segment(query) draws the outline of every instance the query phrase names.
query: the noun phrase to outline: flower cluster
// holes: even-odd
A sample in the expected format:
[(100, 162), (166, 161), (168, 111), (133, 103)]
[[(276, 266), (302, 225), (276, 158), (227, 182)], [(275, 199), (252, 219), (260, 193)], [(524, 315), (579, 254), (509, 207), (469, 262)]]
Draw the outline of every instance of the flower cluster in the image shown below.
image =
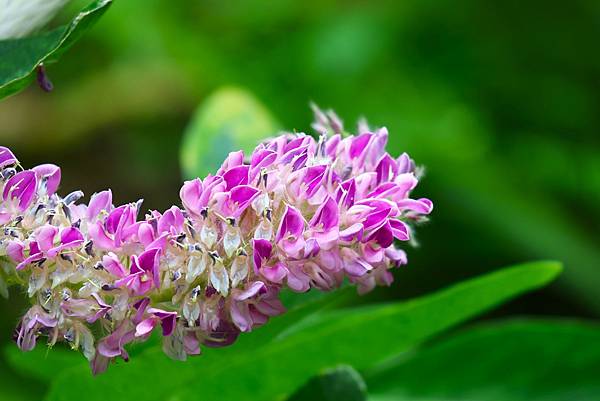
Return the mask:
[(314, 288), (328, 292), (348, 280), (363, 294), (377, 285), (389, 285), (393, 278), (389, 268), (406, 264), (406, 255), (394, 243), (411, 239), (411, 226), (433, 210), (430, 200), (409, 198), (418, 181), (413, 161), (405, 154), (395, 159), (385, 152), (387, 132), (384, 128), (371, 133), (364, 128), (355, 136), (343, 136), (337, 119), (318, 112), (319, 140), (305, 134), (284, 134), (258, 145), (247, 159), (242, 152), (231, 152), (215, 175), (185, 182), (180, 192), (183, 208), (174, 206), (164, 212), (152, 211), (140, 218), (141, 201), (113, 207), (111, 190), (93, 194), (87, 205), (81, 202), (83, 195), (79, 190), (62, 197), (56, 193), (62, 175), (59, 167), (47, 164), (23, 171), (10, 149), (0, 146), (0, 257), (14, 262), (2, 272), (25, 286), (33, 305), (21, 320), (15, 335), (19, 348), (31, 351), (40, 335), (47, 336), (50, 345), (62, 340), (83, 351), (95, 373), (102, 372), (115, 357), (128, 358), (126, 344), (147, 339), (157, 325), (162, 329), (164, 353), (178, 360), (200, 353), (200, 346), (225, 346), (235, 341), (240, 332), (248, 332), (285, 310), (278, 297), (284, 287), (300, 293)]

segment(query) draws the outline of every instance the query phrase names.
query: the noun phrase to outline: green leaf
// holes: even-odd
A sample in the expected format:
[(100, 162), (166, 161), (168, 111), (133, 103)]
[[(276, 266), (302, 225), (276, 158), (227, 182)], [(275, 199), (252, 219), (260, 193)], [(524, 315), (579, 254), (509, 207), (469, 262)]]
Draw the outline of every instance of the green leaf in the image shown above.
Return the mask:
[(32, 377), (44, 382), (49, 382), (56, 377), (58, 373), (73, 367), (80, 368), (89, 368), (89, 364), (80, 352), (67, 349), (65, 347), (57, 346), (51, 349), (45, 347), (41, 344), (33, 350), (29, 352), (24, 352), (18, 349), (13, 343), (5, 348), (5, 356), (8, 363), (13, 369), (27, 377)]
[[(561, 264), (554, 262), (536, 262), (517, 266), (467, 281), (431, 295), (405, 302), (366, 307), (323, 314), (301, 329), (292, 331), (284, 336), (278, 336), (262, 346), (243, 347), (243, 340), (228, 349), (204, 349), (205, 355), (180, 363), (168, 360), (159, 349), (148, 350), (128, 363), (112, 366), (105, 375), (92, 379), (88, 370), (67, 370), (52, 383), (48, 400), (69, 400), (84, 392), (90, 400), (104, 400), (103, 388), (111, 387), (111, 396), (119, 399), (176, 400), (194, 399), (201, 395), (203, 400), (245, 399), (250, 401), (279, 399), (290, 395), (311, 377), (328, 368), (344, 364), (360, 369), (366, 369), (393, 355), (411, 348), (436, 334), (522, 293), (543, 286), (555, 278), (561, 270)], [(154, 383), (148, 387), (141, 383)]]
[(336, 368), (325, 371), (324, 373), (312, 379), (289, 398), (288, 401), (301, 401), (305, 400), (318, 401), (336, 401), (340, 400), (351, 401), (365, 401), (367, 398), (367, 388), (363, 379), (359, 373), (350, 366), (343, 365)]
[(240, 88), (228, 87), (216, 90), (197, 110), (190, 124), (185, 132), (181, 148), (181, 164), (183, 173), (186, 178), (204, 177), (210, 173), (214, 174), (230, 152), (241, 150), (248, 154), (264, 139), (275, 134), (279, 130), (278, 125), (267, 109), (250, 93)]
[(369, 401), (442, 401), (468, 401), (491, 400), (497, 401), (568, 400), (600, 400), (600, 325), (573, 321), (547, 320), (515, 320), (498, 323), (484, 324), (453, 336), (415, 353), (408, 358), (377, 372), (372, 372), (365, 375), (369, 388)]
[(60, 56), (82, 36), (101, 16), (111, 4), (113, 0), (96, 0), (83, 9), (72, 21), (68, 26), (61, 27), (37, 36), (0, 41), (0, 99), (12, 95), (25, 88), (32, 80), (35, 69), (42, 63), (49, 63), (56, 62)]

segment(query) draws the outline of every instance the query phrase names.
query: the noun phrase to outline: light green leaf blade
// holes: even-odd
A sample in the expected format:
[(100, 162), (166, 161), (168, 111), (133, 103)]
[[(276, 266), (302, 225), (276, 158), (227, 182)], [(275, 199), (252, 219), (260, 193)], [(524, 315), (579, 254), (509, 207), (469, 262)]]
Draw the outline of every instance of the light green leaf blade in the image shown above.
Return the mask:
[(0, 41), (0, 99), (14, 94), (23, 89), (31, 82), (36, 67), (45, 62), (49, 63), (54, 62), (97, 21), (111, 4), (113, 0), (95, 0), (78, 14), (68, 26), (59, 28), (42, 34), (38, 36)]
[(203, 178), (210, 173), (214, 174), (230, 152), (241, 150), (247, 155), (263, 140), (277, 133), (279, 126), (268, 110), (250, 93), (242, 89), (233, 87), (225, 87), (216, 91), (200, 105), (185, 132), (181, 147), (181, 165), (184, 176), (189, 179), (197, 177)]
[(507, 401), (526, 401), (593, 400), (600, 399), (600, 325), (575, 321), (520, 319), (508, 321), (483, 324), (425, 348), (407, 358), (380, 371), (366, 374), (371, 401), (475, 401), (484, 400)]
[[(193, 399), (201, 394), (203, 400), (243, 399), (248, 400), (271, 400), (289, 396), (311, 377), (328, 368), (344, 364), (360, 369), (366, 369), (393, 355), (411, 348), (436, 334), (518, 295), (542, 286), (554, 279), (561, 270), (561, 264), (554, 262), (536, 262), (513, 267), (470, 280), (431, 295), (406, 302), (367, 307), (326, 314), (300, 329), (274, 339), (262, 347), (241, 347), (233, 346), (229, 349), (206, 350), (205, 355), (182, 363), (170, 361), (157, 349), (149, 350), (126, 364), (113, 365), (105, 375), (92, 379), (87, 370), (70, 370), (63, 373), (53, 383), (47, 400), (66, 400), (84, 392), (90, 396), (90, 400), (103, 400), (102, 388), (111, 387), (111, 396), (120, 399), (131, 399), (137, 397), (150, 400), (172, 399), (177, 400)], [(152, 386), (132, 386), (132, 383), (153, 383)]]

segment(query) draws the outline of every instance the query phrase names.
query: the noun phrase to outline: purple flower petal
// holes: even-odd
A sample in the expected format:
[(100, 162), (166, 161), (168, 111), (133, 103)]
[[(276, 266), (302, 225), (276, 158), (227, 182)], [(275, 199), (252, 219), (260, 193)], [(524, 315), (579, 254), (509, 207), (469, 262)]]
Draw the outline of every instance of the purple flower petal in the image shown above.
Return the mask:
[(200, 217), (202, 207), (200, 204), (200, 198), (203, 192), (203, 185), (202, 181), (198, 178), (190, 181), (185, 181), (185, 182), (180, 191), (180, 197), (183, 205), (188, 212), (196, 217)]
[(425, 214), (430, 214), (433, 209), (433, 205), (431, 201), (425, 198), (422, 198), (417, 200), (409, 199), (405, 199), (397, 202), (398, 208), (402, 210), (410, 210), (418, 213)]
[(143, 270), (152, 276), (154, 283), (155, 287), (158, 288), (160, 287), (160, 274), (159, 270), (160, 260), (160, 249), (154, 248), (156, 249), (151, 249), (144, 252), (137, 257), (138, 266)]
[(271, 255), (272, 250), (272, 246), (269, 240), (262, 239), (253, 239), (253, 253), (254, 271), (258, 274), (263, 263), (269, 259)]
[(112, 207), (112, 194), (111, 190), (108, 190), (93, 194), (89, 203), (86, 214), (88, 220), (93, 221), (97, 217), (98, 217), (102, 211), (109, 212)]
[(141, 337), (145, 336), (151, 332), (154, 328), (158, 322), (158, 319), (152, 318), (153, 317), (142, 320), (140, 323), (139, 322), (136, 326), (135, 333), (135, 337)]
[(408, 241), (410, 238), (410, 232), (408, 226), (400, 220), (393, 219), (389, 220), (390, 227), (392, 231), (394, 237), (402, 241)]
[(2, 146), (0, 146), (0, 169), (5, 167), (8, 166), (13, 165), (18, 163), (18, 161), (12, 151), (6, 147)]
[(276, 238), (276, 242), (281, 243), (283, 247), (290, 248), (297, 248), (296, 243), (302, 241), (301, 245), (304, 246), (303, 237), (302, 237), (304, 229), (305, 223), (304, 219), (299, 211), (291, 205), (286, 205), (286, 209), (277, 232)]
[(167, 311), (161, 309), (153, 308), (148, 308), (148, 313), (152, 313), (158, 318), (159, 318), (161, 323), (162, 331), (163, 336), (171, 336), (175, 329), (177, 316), (177, 312), (173, 312)]
[(24, 256), (24, 245), (21, 241), (13, 240), (8, 243), (6, 249), (7, 254), (14, 262), (19, 263), (23, 261), (25, 257)]
[(248, 178), (250, 166), (248, 165), (239, 165), (228, 170), (222, 175), (224, 180), (226, 183), (226, 190), (228, 191), (235, 187), (248, 184)]
[(349, 151), (349, 155), (351, 159), (356, 158), (363, 154), (367, 146), (373, 135), (372, 133), (365, 133), (353, 138)]
[(361, 241), (363, 236), (364, 227), (362, 223), (356, 223), (343, 230), (339, 234), (339, 238), (346, 243), (351, 243), (355, 241)]
[(237, 301), (244, 301), (254, 297), (267, 291), (267, 287), (263, 282), (259, 281), (255, 281), (247, 286), (245, 290), (241, 292), (237, 292), (233, 295), (233, 299)]
[(110, 251), (107, 255), (103, 256), (102, 261), (103, 266), (108, 272), (117, 277), (121, 278), (125, 277), (127, 273), (125, 269), (115, 254)]
[(49, 196), (55, 193), (60, 183), (61, 177), (61, 171), (59, 167), (53, 164), (42, 164), (31, 169), (35, 172), (38, 182), (45, 183), (46, 192)]
[(37, 185), (37, 180), (35, 172), (31, 170), (26, 170), (16, 174), (7, 181), (3, 190), (3, 197), (4, 201), (11, 199), (18, 199), (18, 207), (20, 212), (25, 211), (30, 205), (36, 193)]
[(54, 240), (58, 231), (56, 227), (48, 225), (45, 225), (35, 230), (34, 236), (39, 247), (41, 251), (46, 252), (51, 249), (54, 245)]

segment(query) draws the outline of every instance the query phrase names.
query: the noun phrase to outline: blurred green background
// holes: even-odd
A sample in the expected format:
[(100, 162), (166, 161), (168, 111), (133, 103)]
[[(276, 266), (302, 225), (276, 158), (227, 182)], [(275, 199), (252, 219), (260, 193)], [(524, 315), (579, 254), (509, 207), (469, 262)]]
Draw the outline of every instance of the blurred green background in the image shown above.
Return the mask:
[[(418, 230), (420, 247), (408, 250), (410, 265), (397, 272), (395, 286), (370, 294), (367, 299), (403, 298), (426, 293), (468, 277), (512, 263), (536, 259), (555, 259), (565, 263), (565, 272), (556, 284), (506, 305), (493, 315), (530, 314), (595, 317), (600, 316), (600, 134), (600, 2), (575, 0), (568, 3), (553, 1), (358, 1), (306, 0), (252, 1), (116, 0), (103, 19), (57, 63), (47, 68), (56, 90), (48, 95), (35, 86), (0, 103), (0, 144), (11, 147), (26, 166), (50, 161), (63, 167), (62, 193), (81, 188), (87, 194), (111, 187), (117, 204), (144, 197), (146, 207), (164, 209), (177, 202), (182, 179), (178, 154), (182, 136), (195, 110), (212, 92), (226, 85), (248, 89), (286, 129), (309, 132), (312, 119), (309, 101), (336, 110), (350, 130), (362, 115), (374, 126), (387, 126), (390, 132), (389, 153), (408, 152), (427, 172), (416, 193), (433, 199), (436, 206), (430, 223)], [(0, 300), (0, 337), (5, 344), (24, 307), (24, 298), (14, 293), (10, 301)], [(87, 1), (74, 1), (54, 22), (65, 22)]]

